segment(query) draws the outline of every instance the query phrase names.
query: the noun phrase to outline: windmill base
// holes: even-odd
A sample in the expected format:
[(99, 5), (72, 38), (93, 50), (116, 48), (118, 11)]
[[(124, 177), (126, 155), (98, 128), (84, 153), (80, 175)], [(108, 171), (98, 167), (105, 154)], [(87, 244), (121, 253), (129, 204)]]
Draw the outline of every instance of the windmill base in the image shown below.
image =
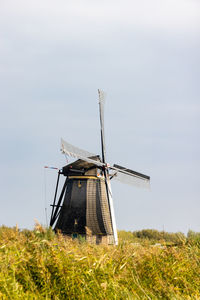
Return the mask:
[(89, 244), (104, 245), (114, 245), (114, 237), (111, 235), (86, 235), (74, 233), (74, 234), (69, 235), (69, 234), (64, 235), (68, 237), (68, 238), (73, 240), (78, 239), (87, 241)]
[(91, 244), (95, 244), (100, 245), (100, 244), (107, 245), (113, 245), (114, 243), (114, 239), (112, 235), (86, 235), (86, 241)]

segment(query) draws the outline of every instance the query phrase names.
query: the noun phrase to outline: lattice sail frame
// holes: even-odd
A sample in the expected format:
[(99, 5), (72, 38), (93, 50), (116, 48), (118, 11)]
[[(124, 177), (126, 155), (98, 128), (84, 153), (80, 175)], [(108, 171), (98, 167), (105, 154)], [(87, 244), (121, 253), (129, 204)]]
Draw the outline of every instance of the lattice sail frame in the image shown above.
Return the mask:
[[(101, 167), (105, 167), (113, 171), (113, 173), (110, 177), (123, 183), (138, 187), (146, 188), (150, 188), (150, 177), (134, 171), (123, 167), (119, 166), (115, 164), (111, 166), (105, 163), (99, 162), (101, 161), (96, 161), (90, 158), (96, 156), (96, 155), (89, 152), (85, 150), (83, 150), (61, 139), (61, 149), (62, 153), (64, 153), (74, 158), (78, 158), (88, 162), (93, 163), (98, 166)], [(118, 168), (121, 167), (122, 169)]]

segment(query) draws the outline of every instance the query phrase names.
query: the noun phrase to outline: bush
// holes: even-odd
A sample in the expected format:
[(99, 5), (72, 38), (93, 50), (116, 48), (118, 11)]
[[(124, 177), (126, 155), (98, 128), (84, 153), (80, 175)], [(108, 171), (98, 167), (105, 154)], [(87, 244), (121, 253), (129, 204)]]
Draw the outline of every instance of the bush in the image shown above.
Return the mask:
[(190, 244), (200, 245), (200, 232), (195, 232), (191, 230), (189, 230), (187, 236), (187, 242)]
[(179, 245), (180, 245), (186, 242), (186, 238), (184, 234), (180, 232), (176, 233), (169, 233), (164, 231), (160, 231), (152, 229), (143, 229), (145, 230), (138, 231), (134, 231), (133, 234), (134, 237), (140, 239), (146, 239), (151, 241), (155, 243), (158, 242), (164, 241), (167, 243), (169, 243)]

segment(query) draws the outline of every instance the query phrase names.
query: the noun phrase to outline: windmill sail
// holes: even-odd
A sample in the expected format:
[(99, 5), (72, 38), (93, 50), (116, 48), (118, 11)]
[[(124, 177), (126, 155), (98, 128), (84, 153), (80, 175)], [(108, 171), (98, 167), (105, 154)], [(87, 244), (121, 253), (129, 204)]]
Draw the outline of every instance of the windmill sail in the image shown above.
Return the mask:
[(95, 157), (96, 155), (89, 152), (81, 149), (77, 147), (76, 147), (71, 144), (67, 142), (62, 139), (61, 140), (61, 149), (62, 153), (64, 153), (72, 157), (81, 159), (90, 163), (92, 163), (98, 166), (104, 166), (104, 164), (102, 162), (94, 160), (88, 157)]
[(108, 194), (109, 194), (108, 197), (109, 204), (111, 217), (113, 231), (114, 241), (115, 245), (118, 245), (118, 238), (116, 222), (114, 210), (113, 199), (112, 193), (110, 179), (108, 175), (107, 177), (107, 181), (106, 179)]
[[(103, 171), (105, 179), (105, 183), (107, 196), (109, 206), (110, 214), (112, 225), (113, 232), (114, 236), (114, 242), (117, 246), (118, 242), (118, 240), (116, 224), (114, 210), (112, 195), (108, 169), (104, 168)], [(99, 96), (99, 104), (100, 120), (101, 140), (102, 160), (103, 163), (106, 163), (106, 155), (105, 142), (104, 123), (104, 110), (105, 98), (105, 94), (102, 90), (98, 90)]]
[(114, 163), (113, 167), (109, 167), (114, 171), (116, 171), (112, 174), (111, 178), (118, 180), (121, 182), (139, 187), (150, 188), (150, 177), (141, 173), (126, 168), (118, 165)]
[(105, 98), (105, 94), (102, 90), (98, 90), (99, 96), (99, 104), (100, 120), (101, 137), (102, 159), (103, 163), (105, 163), (106, 159), (105, 141), (104, 124), (104, 110)]

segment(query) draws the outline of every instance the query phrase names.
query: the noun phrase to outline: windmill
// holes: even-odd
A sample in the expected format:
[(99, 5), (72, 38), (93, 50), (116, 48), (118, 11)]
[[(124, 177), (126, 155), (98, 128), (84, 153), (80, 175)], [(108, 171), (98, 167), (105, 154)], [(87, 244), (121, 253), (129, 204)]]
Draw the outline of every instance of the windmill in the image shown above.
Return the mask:
[[(61, 139), (61, 149), (62, 153), (77, 159), (77, 160), (65, 166), (58, 171), (58, 175), (54, 199), (52, 206), (52, 210), (50, 224), (56, 232), (58, 230), (65, 234), (74, 237), (81, 235), (85, 237), (88, 241), (95, 243), (118, 244), (117, 230), (116, 225), (110, 180), (115, 179), (133, 185), (148, 187), (151, 177), (115, 164), (111, 166), (107, 163), (106, 158), (104, 126), (104, 92), (98, 89), (99, 100), (100, 126), (101, 136), (101, 157), (76, 147)], [(57, 198), (60, 175), (64, 176), (65, 180), (59, 196)]]

